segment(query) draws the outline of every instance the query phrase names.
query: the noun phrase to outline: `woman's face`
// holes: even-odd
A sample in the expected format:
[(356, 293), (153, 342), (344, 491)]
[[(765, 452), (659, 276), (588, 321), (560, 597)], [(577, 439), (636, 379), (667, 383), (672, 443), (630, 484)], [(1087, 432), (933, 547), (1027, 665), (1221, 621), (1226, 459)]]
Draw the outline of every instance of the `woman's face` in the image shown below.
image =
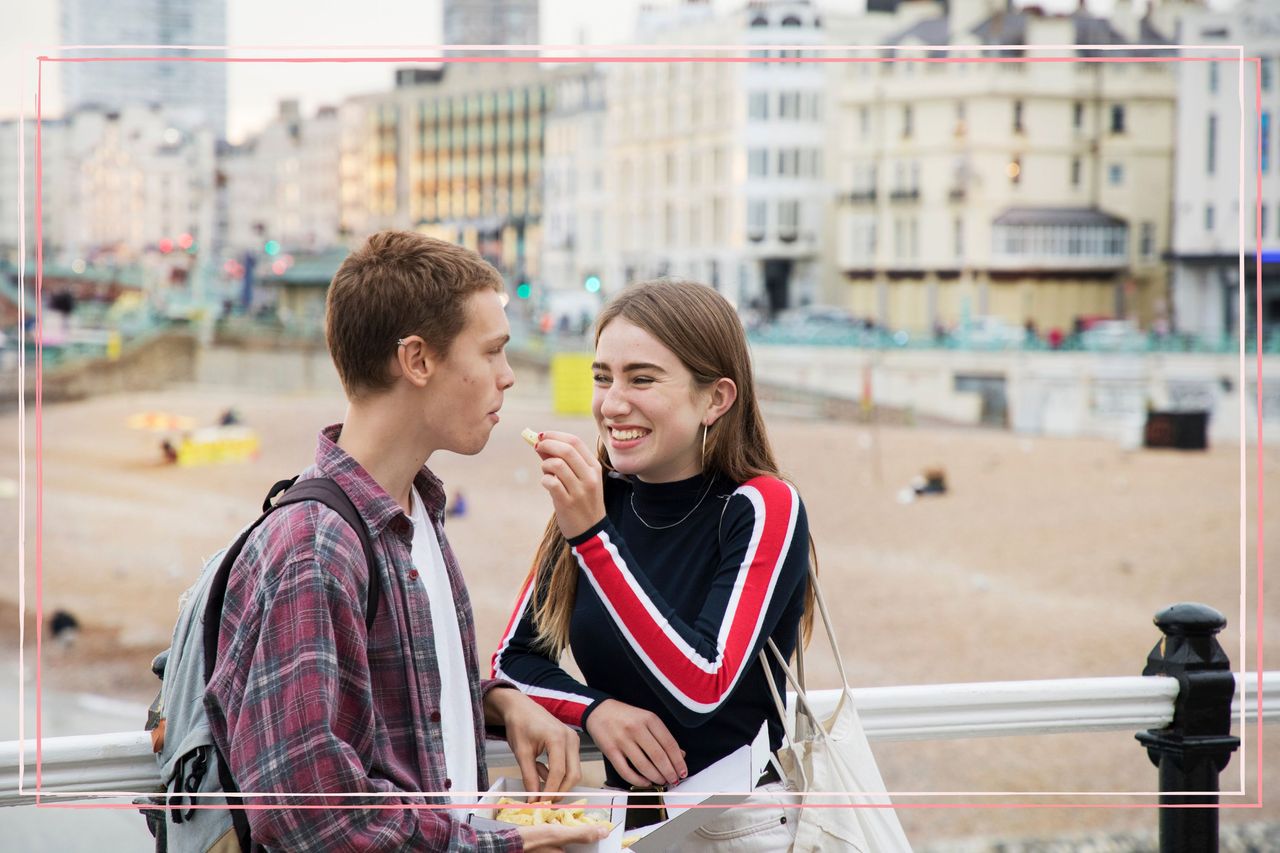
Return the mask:
[(703, 422), (708, 415), (710, 392), (698, 390), (691, 373), (674, 354), (646, 331), (620, 317), (608, 323), (599, 335), (594, 366), (593, 414), (613, 468), (623, 474), (634, 475), (646, 482), (671, 482), (692, 477), (702, 470), (701, 447)]

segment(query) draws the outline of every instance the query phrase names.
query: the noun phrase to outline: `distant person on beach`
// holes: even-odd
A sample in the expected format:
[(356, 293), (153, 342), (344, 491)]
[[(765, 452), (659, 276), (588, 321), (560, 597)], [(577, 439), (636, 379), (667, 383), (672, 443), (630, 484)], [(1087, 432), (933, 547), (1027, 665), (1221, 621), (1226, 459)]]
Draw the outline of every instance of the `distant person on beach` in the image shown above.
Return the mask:
[[(511, 685), (479, 678), (471, 606), (459, 567), (441, 530), (444, 487), (424, 464), (439, 449), (472, 456), (484, 449), (514, 376), (504, 353), (509, 336), (500, 275), (472, 251), (413, 232), (384, 231), (372, 236), (341, 263), (327, 294), (326, 339), (348, 400), (346, 420), (320, 431), (314, 463), (301, 477), (331, 477), (347, 493), (367, 524), (378, 561), (367, 567), (359, 537), (336, 512), (313, 501), (278, 509), (248, 540), (228, 580), (215, 668), (205, 698), (212, 733), (240, 790), (257, 794), (245, 800), (255, 848), (295, 851), (437, 850), (466, 851), (547, 851), (603, 838), (602, 826), (530, 826), (480, 833), (445, 806), (452, 799), (470, 801), (487, 788), (485, 753), (486, 725), (504, 729), (528, 790), (564, 791), (579, 779), (578, 736)], [(381, 584), (380, 602), (372, 628), (366, 630), (364, 609), (369, 583)], [(535, 762), (545, 750), (547, 767)]]
[[(770, 637), (789, 658), (812, 613), (809, 573), (811, 545), (805, 508), (795, 488), (780, 476), (759, 409), (743, 327), (730, 304), (709, 286), (661, 279), (630, 286), (605, 307), (597, 322), (593, 406), (598, 435), (593, 442), (565, 432), (542, 432), (536, 445), (554, 511), (494, 660), (494, 675), (514, 682), (564, 722), (587, 730), (606, 758), (606, 781), (612, 787), (651, 790), (678, 783), (752, 742), (764, 723), (772, 750), (781, 747), (783, 731), (758, 653)], [(755, 809), (731, 809), (680, 843), (683, 850), (715, 849), (712, 838), (734, 837), (734, 850), (786, 851), (794, 838), (799, 795), (786, 789), (773, 768), (756, 782)], [(573, 678), (559, 663), (569, 649), (586, 680)], [(775, 685), (786, 685), (780, 665), (769, 662)]]

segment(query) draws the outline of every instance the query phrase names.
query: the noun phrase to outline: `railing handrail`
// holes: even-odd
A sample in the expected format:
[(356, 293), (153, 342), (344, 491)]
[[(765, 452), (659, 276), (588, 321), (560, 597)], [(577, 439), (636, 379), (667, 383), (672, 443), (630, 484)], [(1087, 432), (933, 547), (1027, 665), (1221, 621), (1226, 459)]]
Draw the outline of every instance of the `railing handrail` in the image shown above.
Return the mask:
[[(1172, 678), (1134, 676), (856, 688), (850, 690), (869, 739), (883, 741), (1025, 735), (1160, 728), (1171, 723), (1179, 684)], [(138, 731), (42, 739), (40, 795), (69, 799), (152, 791), (160, 782), (148, 732)], [(0, 742), (0, 806), (24, 805), (35, 801), (35, 740)], [(1232, 719), (1251, 722), (1257, 719), (1259, 675), (1255, 672), (1237, 673)], [(1262, 672), (1263, 717), (1280, 719), (1280, 671)], [(487, 758), (490, 766), (513, 766), (515, 761), (504, 741), (487, 742)], [(824, 714), (834, 708), (842, 691), (825, 690), (813, 692), (815, 709)], [(17, 791), (20, 747), (25, 761), (24, 792)], [(598, 750), (584, 739), (582, 757), (587, 760), (599, 758)]]

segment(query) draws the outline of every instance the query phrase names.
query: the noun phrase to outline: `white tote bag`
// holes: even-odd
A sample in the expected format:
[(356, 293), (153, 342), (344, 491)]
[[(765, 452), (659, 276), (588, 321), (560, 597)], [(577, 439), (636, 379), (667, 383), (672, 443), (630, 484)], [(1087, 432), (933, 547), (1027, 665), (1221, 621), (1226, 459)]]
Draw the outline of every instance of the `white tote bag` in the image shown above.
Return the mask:
[(801, 808), (793, 850), (797, 853), (819, 853), (836, 849), (872, 853), (911, 853), (911, 848), (892, 805), (858, 715), (823, 596), (811, 566), (810, 577), (819, 611), (838, 667), (841, 681), (840, 697), (833, 713), (819, 718), (808, 699), (804, 684), (803, 642), (796, 643), (797, 678), (770, 639), (768, 645), (796, 694), (795, 724), (789, 728), (781, 697), (773, 680), (763, 649), (759, 654), (786, 736), (786, 743), (777, 753), (782, 772), (792, 787), (805, 793), (803, 803), (816, 806), (839, 804), (862, 808)]

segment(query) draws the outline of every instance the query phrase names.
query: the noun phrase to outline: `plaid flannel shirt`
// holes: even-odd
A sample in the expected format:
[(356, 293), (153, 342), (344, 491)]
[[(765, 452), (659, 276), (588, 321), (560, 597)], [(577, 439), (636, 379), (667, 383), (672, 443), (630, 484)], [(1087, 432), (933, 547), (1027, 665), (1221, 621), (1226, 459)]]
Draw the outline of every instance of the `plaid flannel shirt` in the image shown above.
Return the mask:
[[(479, 833), (458, 819), (458, 809), (396, 808), (403, 804), (444, 804), (444, 796), (410, 796), (410, 792), (443, 792), (449, 789), (440, 721), (440, 684), (428, 599), (411, 561), (412, 523), (397, 504), (337, 442), (341, 424), (321, 431), (314, 464), (301, 477), (330, 476), (345, 490), (370, 528), (382, 593), (373, 630), (365, 631), (365, 606), (368, 575), (359, 538), (335, 511), (313, 501), (278, 509), (249, 539), (230, 576), (218, 645), (218, 663), (204, 698), (212, 732), (242, 792), (274, 796), (247, 797), (248, 805), (310, 806), (248, 810), (255, 845), (294, 852), (394, 850), (505, 851), (523, 849), (518, 832)], [(482, 695), (501, 682), (479, 680), (471, 606), (458, 565), (441, 529), (445, 497), (440, 481), (425, 467), (414, 481), (438, 535), (458, 613), (475, 721), (480, 787), (486, 788)], [(315, 798), (317, 793), (374, 795)], [(315, 808), (330, 803), (348, 808)]]

